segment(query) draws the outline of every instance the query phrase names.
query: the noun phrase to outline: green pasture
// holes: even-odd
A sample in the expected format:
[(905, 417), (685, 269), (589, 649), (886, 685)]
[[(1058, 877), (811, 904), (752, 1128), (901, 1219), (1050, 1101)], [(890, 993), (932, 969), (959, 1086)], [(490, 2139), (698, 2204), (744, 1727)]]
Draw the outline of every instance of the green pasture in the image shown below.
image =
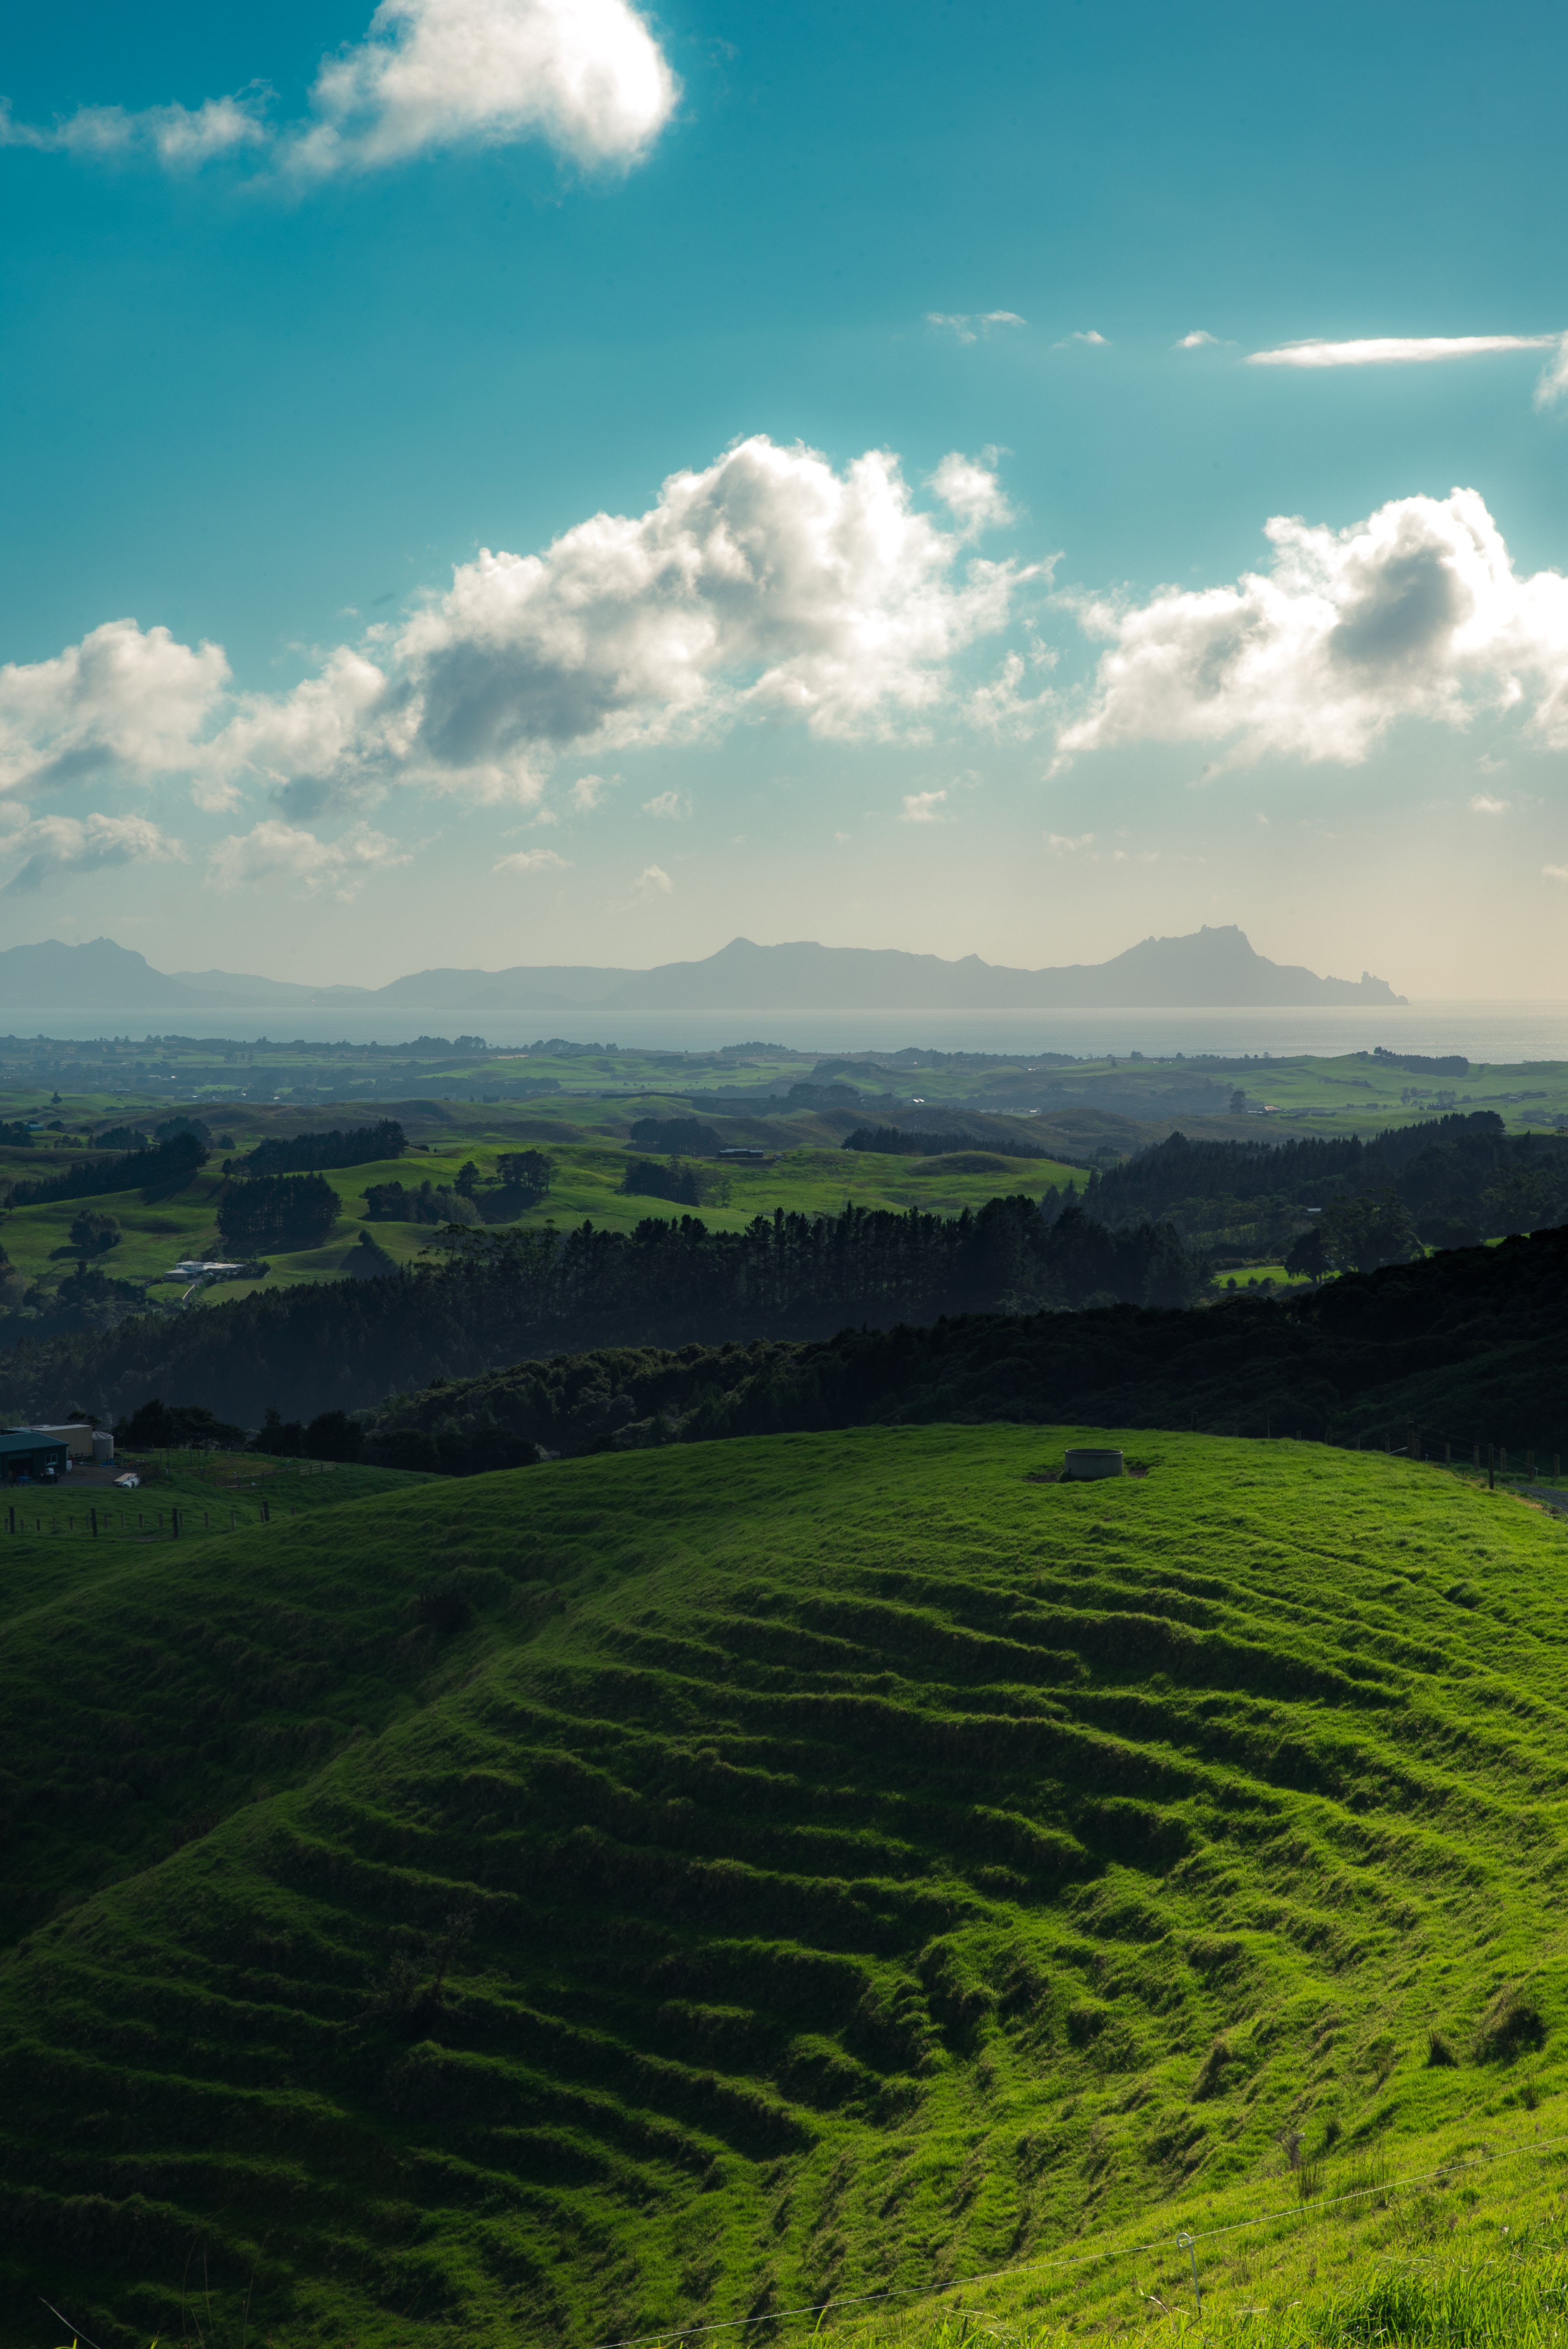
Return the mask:
[(0, 1622), (127, 1563), (129, 1550), (209, 1539), (212, 1535), (315, 1517), (344, 1504), (436, 1481), (420, 1473), (250, 1454), (180, 1452), (133, 1454), (120, 1449), (114, 1464), (114, 1478), (133, 1472), (142, 1480), (135, 1489), (77, 1474), (48, 1485), (13, 1485), (0, 1490)]
[[(269, 1284), (336, 1277), (365, 1228), (398, 1263), (415, 1260), (436, 1236), (432, 1225), (366, 1221), (366, 1186), (387, 1182), (449, 1188), (468, 1162), (491, 1178), (500, 1154), (523, 1146), (545, 1147), (557, 1164), (552, 1188), (540, 1205), (518, 1219), (523, 1226), (591, 1219), (598, 1228), (628, 1231), (644, 1220), (698, 1213), (711, 1229), (741, 1231), (757, 1215), (788, 1211), (839, 1213), (846, 1203), (898, 1209), (916, 1206), (948, 1216), (978, 1207), (999, 1192), (1042, 1194), (1047, 1187), (1084, 1182), (1083, 1172), (1051, 1160), (1005, 1157), (991, 1152), (921, 1159), (849, 1152), (832, 1146), (788, 1149), (763, 1164), (695, 1162), (728, 1204), (708, 1203), (696, 1210), (648, 1196), (622, 1195), (620, 1187), (632, 1159), (648, 1154), (619, 1140), (520, 1143), (516, 1135), (469, 1129), (411, 1151), (400, 1159), (327, 1172), (343, 1210), (328, 1239), (312, 1249), (270, 1253)], [(217, 1226), (217, 1200), (224, 1181), (217, 1154), (182, 1190), (150, 1203), (138, 1191), (15, 1208), (0, 1223), (0, 1240), (15, 1268), (28, 1282), (75, 1270), (69, 1227), (85, 1205), (115, 1216), (123, 1228), (119, 1244), (94, 1261), (114, 1278), (155, 1280), (180, 1259), (226, 1255)], [(42, 1152), (13, 1153), (0, 1170), (15, 1179), (34, 1179), (46, 1171)], [(208, 1303), (248, 1293), (255, 1283), (224, 1283), (202, 1292)], [(151, 1293), (174, 1304), (183, 1286), (161, 1283)], [(967, 1156), (984, 1161), (978, 1171), (965, 1171)]]
[[(1542, 2340), (1561, 2323), (1568, 2121), (1568, 1935), (1561, 1909), (1568, 1813), (1568, 1528), (1508, 1494), (1371, 1453), (1116, 1430), (929, 1426), (679, 1446), (365, 1494), (324, 1475), (297, 1517), (140, 1548), (17, 1536), (0, 1547), (0, 1574), (27, 1573), (0, 1643), (0, 1772), (9, 1828), (0, 1909), (0, 2340), (35, 2341), (40, 2293), (103, 2349), (166, 2337), (302, 2344), (600, 2344), (756, 2316), (913, 2349), (1156, 2327), (1228, 2341)], [(1092, 1485), (1053, 1481), (1072, 1442), (1121, 1444), (1138, 1475)]]
[[(276, 1043), (244, 1046), (175, 1038), (135, 1047), (56, 1046), (55, 1078), (41, 1083), (21, 1066), (22, 1046), (9, 1058), (0, 1039), (0, 1115), (79, 1123), (130, 1112), (155, 1119), (184, 1105), (233, 1131), (242, 1147), (302, 1116), (317, 1122), (325, 1110), (346, 1123), (393, 1112), (419, 1125), (452, 1118), (480, 1132), (523, 1119), (591, 1126), (675, 1108), (690, 1096), (706, 1111), (716, 1091), (741, 1089), (739, 1102), (710, 1102), (713, 1115), (745, 1118), (799, 1082), (820, 1081), (821, 1056), (804, 1049), (741, 1052), (482, 1052), (446, 1046), (381, 1048)], [(1462, 1078), (1407, 1070), (1352, 1054), (1200, 1061), (1117, 1056), (1059, 1067), (1024, 1054), (936, 1058), (925, 1066), (878, 1061), (873, 1054), (825, 1063), (872, 1095), (884, 1091), (935, 1107), (1007, 1110), (1067, 1088), (1080, 1111), (1100, 1108), (1134, 1125), (1143, 1114), (1163, 1133), (1172, 1122), (1160, 1100), (1175, 1079), (1240, 1087), (1255, 1116), (1202, 1115), (1198, 1130), (1233, 1137), (1269, 1130), (1368, 1133), (1452, 1108), (1495, 1108), (1514, 1132), (1545, 1127), (1568, 1112), (1568, 1062), (1472, 1064)], [(549, 1081), (561, 1091), (520, 1100), (519, 1087)]]

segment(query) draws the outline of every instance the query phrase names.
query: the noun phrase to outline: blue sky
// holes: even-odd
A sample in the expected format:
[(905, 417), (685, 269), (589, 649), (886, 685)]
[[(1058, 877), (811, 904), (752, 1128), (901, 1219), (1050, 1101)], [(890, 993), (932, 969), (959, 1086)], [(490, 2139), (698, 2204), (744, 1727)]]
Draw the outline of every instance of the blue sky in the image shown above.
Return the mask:
[[(404, 0), (372, 24), (367, 5), (139, 12), (64, 0), (12, 34), (5, 64), (5, 549), (0, 603), (0, 874), (9, 937), (111, 934), (159, 962), (374, 982), (423, 964), (666, 960), (747, 935), (905, 947), (1031, 964), (1100, 957), (1149, 932), (1238, 919), (1264, 950), (1354, 976), (1367, 962), (1412, 994), (1563, 996), (1568, 847), (1560, 782), (1568, 731), (1568, 407), (1551, 382), (1568, 321), (1556, 171), (1568, 30), (1544, 8), (1165, 8), (958, 5), (629, 7), (606, 0)], [(1258, 364), (1260, 352), (1377, 339), (1389, 356)], [(1414, 346), (1482, 336), (1531, 346), (1433, 357)]]

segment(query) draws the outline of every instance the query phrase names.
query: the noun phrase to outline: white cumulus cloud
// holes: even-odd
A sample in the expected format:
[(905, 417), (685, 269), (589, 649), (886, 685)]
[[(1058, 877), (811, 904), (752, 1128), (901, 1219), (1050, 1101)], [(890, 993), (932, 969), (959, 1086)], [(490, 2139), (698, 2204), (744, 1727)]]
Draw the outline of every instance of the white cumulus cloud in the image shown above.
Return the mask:
[(83, 820), (56, 815), (35, 819), (7, 832), (0, 849), (6, 860), (22, 860), (0, 894), (23, 893), (36, 889), (60, 872), (79, 873), (139, 862), (163, 863), (184, 861), (185, 849), (145, 817), (94, 812)]
[(651, 902), (661, 896), (673, 894), (674, 885), (667, 873), (655, 864), (645, 867), (634, 885), (634, 895), (642, 902)]
[[(73, 782), (112, 767), (122, 780), (183, 773), (208, 812), (231, 811), (241, 790), (266, 792), (287, 823), (309, 825), (329, 808), (362, 808), (397, 783), (494, 802), (536, 804), (557, 757), (716, 736), (746, 720), (795, 719), (826, 739), (920, 738), (938, 713), (966, 707), (952, 665), (969, 647), (1008, 624), (1018, 587), (1049, 567), (981, 558), (970, 542), (1009, 512), (987, 456), (944, 458), (933, 479), (950, 519), (917, 508), (892, 453), (872, 450), (838, 471), (820, 453), (756, 436), (701, 471), (676, 473), (641, 515), (594, 514), (536, 554), (483, 552), (409, 620), (330, 652), (316, 673), (284, 693), (232, 693), (222, 648), (182, 647), (163, 628), (112, 621), (53, 660), (0, 670), (0, 792)], [(1023, 706), (1006, 679), (975, 718), (1016, 728)], [(571, 791), (576, 808), (591, 808), (609, 785), (587, 774)]]
[(579, 812), (589, 812), (599, 805), (605, 793), (613, 785), (611, 781), (597, 774), (591, 773), (578, 778), (571, 786), (570, 796), (573, 805)]
[(1490, 815), (1495, 815), (1509, 812), (1511, 802), (1508, 800), (1492, 796), (1484, 792), (1478, 792), (1471, 797), (1468, 803), (1471, 812)]
[(997, 481), (994, 467), (1000, 451), (992, 449), (975, 460), (954, 451), (944, 457), (931, 476), (929, 485), (968, 535), (977, 535), (986, 528), (1004, 525), (1015, 520), (1014, 512)]
[[(1022, 571), (1010, 562), (960, 561), (964, 539), (914, 507), (894, 456), (871, 450), (838, 473), (820, 454), (755, 436), (705, 470), (671, 475), (654, 507), (639, 516), (597, 515), (564, 533), (542, 556), (484, 553), (457, 571), (450, 592), (410, 622), (397, 643), (410, 762), (477, 781), (536, 775), (540, 761), (575, 742), (619, 747), (715, 732), (746, 717), (798, 718), (820, 737), (890, 736), (928, 718), (949, 693), (948, 663), (975, 639), (1005, 625)], [(963, 492), (972, 518), (983, 494), (967, 478)]]
[(1061, 757), (1120, 742), (1160, 740), (1227, 745), (1225, 764), (1240, 764), (1268, 755), (1357, 763), (1398, 719), (1419, 719), (1463, 728), (1478, 709), (1522, 710), (1532, 731), (1551, 745), (1568, 745), (1568, 579), (1552, 570), (1518, 577), (1497, 526), (1477, 492), (1456, 488), (1446, 500), (1419, 496), (1390, 502), (1367, 519), (1339, 531), (1282, 516), (1265, 525), (1275, 554), (1270, 572), (1246, 574), (1235, 585), (1200, 591), (1163, 589), (1143, 605), (1081, 598), (1078, 616), (1088, 631), (1108, 640), (1085, 713), (1058, 738)]
[(941, 822), (948, 794), (946, 789), (934, 789), (904, 795), (900, 821), (915, 823), (929, 823)]
[(1195, 329), (1180, 338), (1174, 347), (1179, 349), (1191, 349), (1214, 345), (1218, 339), (1206, 330)]
[(496, 862), (491, 869), (500, 874), (522, 874), (569, 869), (570, 861), (549, 848), (511, 853)]
[(55, 658), (34, 664), (0, 667), (0, 792), (28, 792), (76, 784), (112, 768), (149, 776), (191, 765), (196, 758), (195, 739), (219, 704), (230, 673), (222, 650), (207, 643), (195, 649), (179, 643), (164, 626), (142, 631), (131, 618), (106, 623)]
[(212, 884), (223, 891), (275, 880), (293, 885), (308, 895), (326, 890), (342, 903), (352, 899), (372, 869), (407, 864), (412, 859), (399, 850), (397, 843), (360, 824), (335, 842), (325, 842), (312, 833), (273, 819), (261, 821), (245, 834), (232, 834), (214, 848), (208, 861)]
[(692, 812), (690, 802), (676, 791), (669, 790), (654, 797), (643, 803), (643, 812), (665, 821), (684, 821), (690, 818)]
[(311, 99), (319, 119), (291, 140), (289, 160), (295, 169), (314, 172), (375, 167), (460, 142), (500, 143), (537, 135), (582, 163), (630, 162), (644, 151), (667, 121), (677, 97), (675, 78), (642, 17), (624, 0), (382, 0), (366, 41), (323, 63)]
[(669, 119), (679, 86), (643, 16), (625, 0), (381, 0), (365, 39), (322, 61), (311, 96), (311, 119), (273, 131), (248, 95), (212, 99), (191, 110), (176, 104), (129, 112), (119, 108), (86, 108), (47, 128), (20, 123), (0, 107), (0, 142), (99, 157), (141, 150), (170, 167), (193, 166), (243, 148), (267, 149), (292, 172), (316, 177), (394, 164), (441, 148), (541, 139), (582, 165), (631, 164), (643, 155)]

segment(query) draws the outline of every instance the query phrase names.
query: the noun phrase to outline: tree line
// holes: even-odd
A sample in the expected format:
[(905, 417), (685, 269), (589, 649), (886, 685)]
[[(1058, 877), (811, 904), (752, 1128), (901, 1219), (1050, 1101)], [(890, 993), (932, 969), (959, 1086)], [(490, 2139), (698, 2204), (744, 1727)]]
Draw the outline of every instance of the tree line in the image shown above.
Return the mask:
[(390, 1391), (475, 1373), (520, 1358), (615, 1345), (670, 1347), (824, 1337), (850, 1323), (878, 1329), (964, 1313), (1068, 1309), (1119, 1301), (1172, 1309), (1200, 1294), (1207, 1272), (1167, 1224), (1113, 1232), (1075, 1209), (1048, 1225), (1032, 1199), (1019, 1195), (953, 1217), (849, 1206), (837, 1216), (774, 1213), (738, 1233), (711, 1232), (695, 1216), (643, 1222), (632, 1231), (451, 1228), (445, 1260), (376, 1278), (265, 1291), (176, 1318), (143, 1316), (15, 1348), (0, 1361), (2, 1407), (32, 1418), (82, 1399), (90, 1409), (131, 1410), (153, 1394), (198, 1402), (227, 1420), (254, 1427), (272, 1403), (304, 1422), (327, 1410), (372, 1407)]
[[(1568, 1218), (1568, 1135), (1509, 1135), (1495, 1111), (1458, 1112), (1372, 1137), (1314, 1137), (1280, 1143), (1191, 1141), (1178, 1133), (1112, 1168), (1092, 1172), (1080, 1196), (1088, 1214), (1113, 1226), (1157, 1217), (1171, 1217), (1190, 1239), (1243, 1224), (1269, 1225), (1292, 1211), (1372, 1194), (1387, 1194), (1404, 1208), (1420, 1239), (1452, 1245), (1555, 1225)], [(1288, 1222), (1275, 1238), (1288, 1237)]]
[(264, 1139), (242, 1158), (225, 1164), (225, 1174), (232, 1170), (254, 1176), (324, 1171), (402, 1157), (408, 1147), (401, 1123), (388, 1118), (365, 1128), (296, 1134), (291, 1138)]
[(1201, 1313), (1119, 1307), (1083, 1314), (961, 1315), (923, 1328), (848, 1329), (821, 1342), (598, 1350), (538, 1361), (397, 1396), (343, 1434), (323, 1421), (294, 1432), (295, 1449), (459, 1475), (531, 1464), (551, 1455), (869, 1423), (996, 1422), (1184, 1430), (1406, 1444), (1412, 1423), (1465, 1447), (1497, 1439), (1547, 1457), (1568, 1451), (1568, 1387), (1559, 1335), (1568, 1302), (1568, 1229), (1560, 1228), (1346, 1279), (1279, 1306), (1242, 1299)]

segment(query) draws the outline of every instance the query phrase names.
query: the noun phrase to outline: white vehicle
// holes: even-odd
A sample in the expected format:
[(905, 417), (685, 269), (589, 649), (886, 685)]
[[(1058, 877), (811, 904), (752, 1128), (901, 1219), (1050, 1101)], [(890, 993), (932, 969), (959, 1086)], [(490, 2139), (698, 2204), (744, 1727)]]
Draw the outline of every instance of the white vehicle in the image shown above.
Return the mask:
[(130, 1489), (139, 1488), (141, 1481), (139, 1473), (129, 1472), (119, 1476), (114, 1480), (116, 1485), (122, 1488)]

